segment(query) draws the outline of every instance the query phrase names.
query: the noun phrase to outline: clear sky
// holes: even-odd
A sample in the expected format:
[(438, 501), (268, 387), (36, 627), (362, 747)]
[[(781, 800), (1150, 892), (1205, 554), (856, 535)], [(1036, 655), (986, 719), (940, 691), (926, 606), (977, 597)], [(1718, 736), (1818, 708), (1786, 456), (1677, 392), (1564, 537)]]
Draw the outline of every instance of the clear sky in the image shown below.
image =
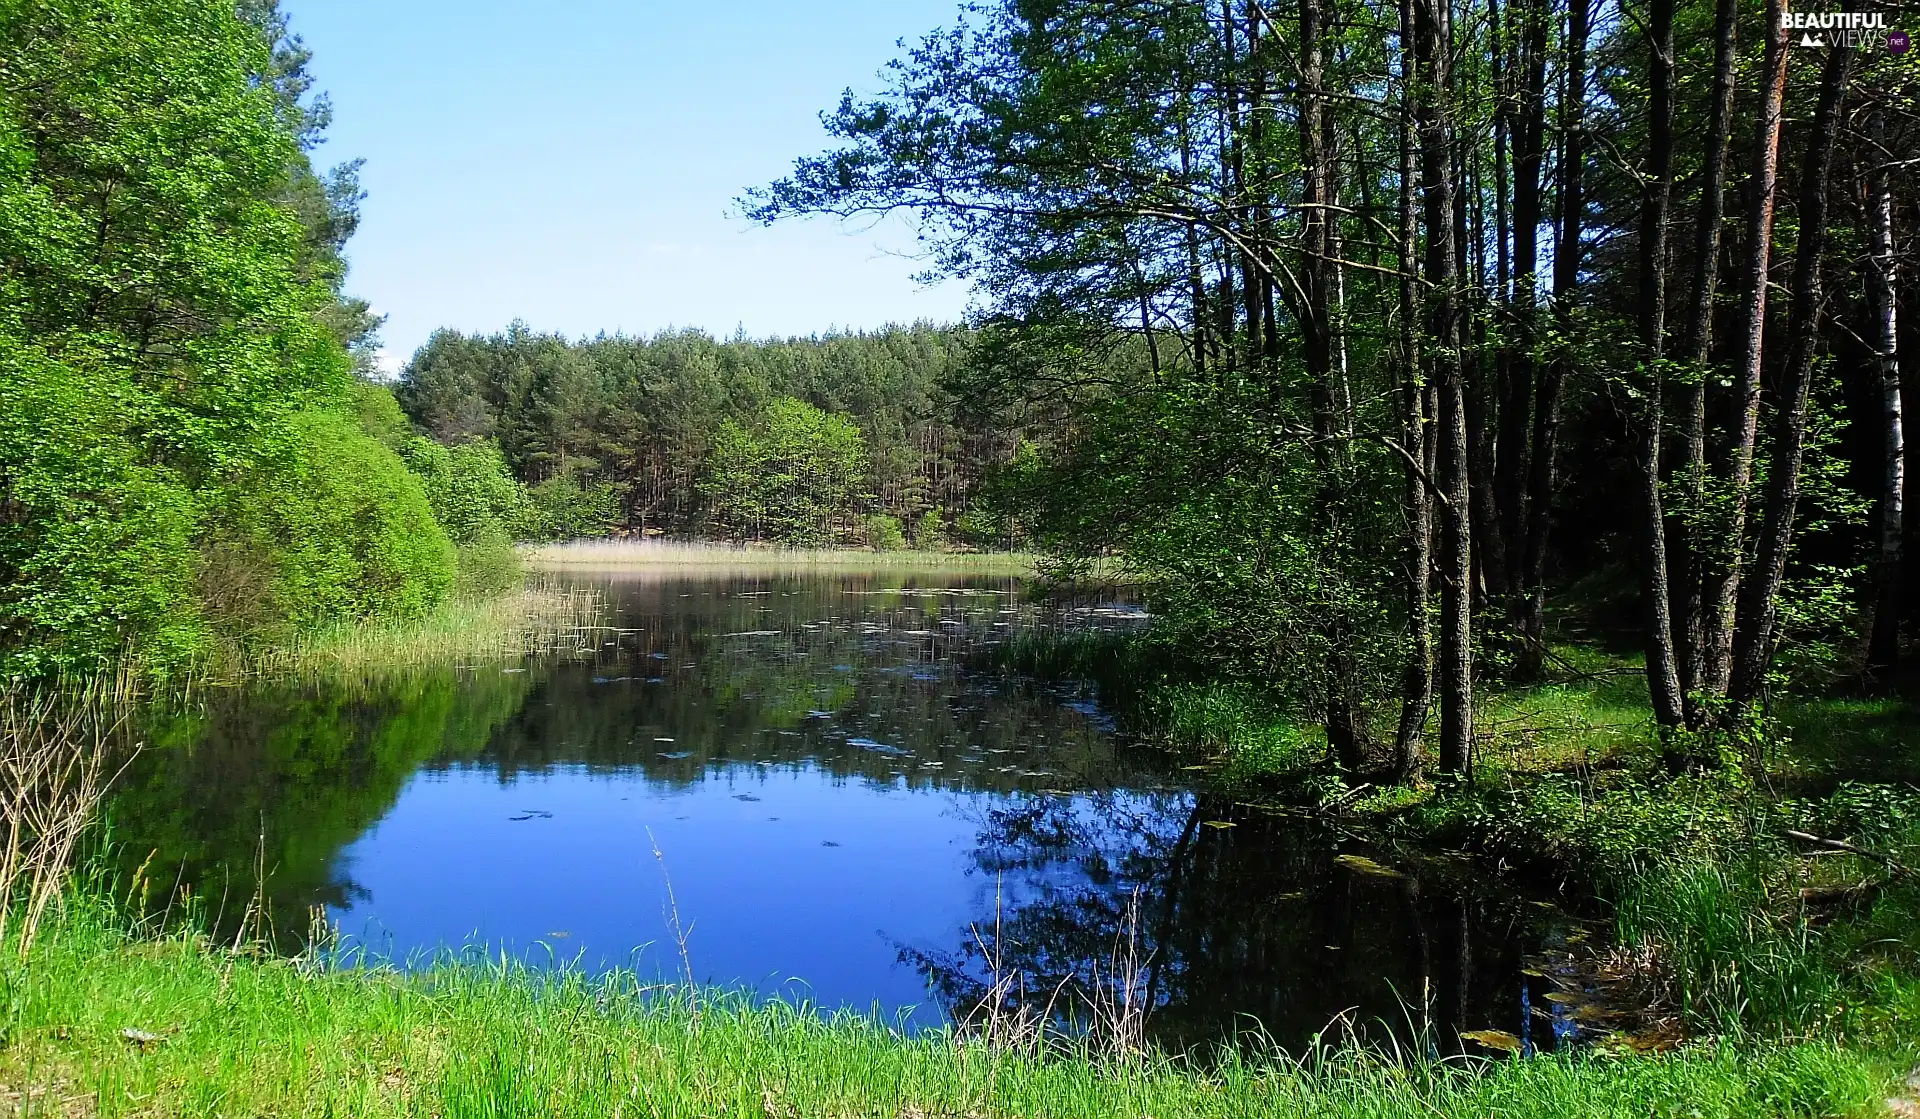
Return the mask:
[(693, 326), (718, 334), (780, 335), (960, 316), (968, 299), (961, 284), (919, 285), (911, 229), (899, 222), (863, 229), (820, 218), (765, 229), (732, 214), (736, 196), (783, 173), (795, 156), (820, 150), (828, 140), (817, 116), (847, 87), (870, 93), (897, 43), (954, 21), (956, 0), (731, 0), (283, 0), (283, 8), (315, 54), (312, 72), (335, 104), (335, 122), (315, 161), (322, 166), (361, 156), (368, 198), (362, 227), (350, 245), (350, 290), (387, 315), (385, 366), (397, 369), (437, 326), (493, 332), (515, 319), (571, 335)]

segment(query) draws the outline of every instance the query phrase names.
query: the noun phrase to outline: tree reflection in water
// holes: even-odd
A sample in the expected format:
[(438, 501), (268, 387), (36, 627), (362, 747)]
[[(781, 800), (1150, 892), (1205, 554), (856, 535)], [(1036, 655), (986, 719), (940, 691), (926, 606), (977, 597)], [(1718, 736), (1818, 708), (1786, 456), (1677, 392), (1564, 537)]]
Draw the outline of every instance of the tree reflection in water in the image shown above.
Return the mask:
[[(981, 888), (977, 917), (946, 952), (900, 948), (901, 959), (923, 970), (932, 989), (957, 1021), (995, 1005), (1002, 1014), (1047, 1015), (1062, 1032), (1081, 1033), (1124, 993), (1145, 1005), (1148, 1037), (1170, 1051), (1205, 1050), (1230, 1037), (1268, 1041), (1298, 1052), (1318, 1034), (1354, 1033), (1373, 1041), (1423, 1039), (1436, 1050), (1459, 1051), (1461, 1030), (1498, 1029), (1552, 1043), (1552, 1031), (1532, 1031), (1524, 958), (1552, 920), (1519, 899), (1482, 892), (1456, 874), (1400, 875), (1378, 865), (1343, 863), (1340, 837), (1307, 820), (1251, 812), (1206, 793), (1113, 791), (1098, 794), (1027, 796), (982, 814), (973, 859)], [(1129, 977), (1128, 952), (1138, 953), (1139, 971)]]

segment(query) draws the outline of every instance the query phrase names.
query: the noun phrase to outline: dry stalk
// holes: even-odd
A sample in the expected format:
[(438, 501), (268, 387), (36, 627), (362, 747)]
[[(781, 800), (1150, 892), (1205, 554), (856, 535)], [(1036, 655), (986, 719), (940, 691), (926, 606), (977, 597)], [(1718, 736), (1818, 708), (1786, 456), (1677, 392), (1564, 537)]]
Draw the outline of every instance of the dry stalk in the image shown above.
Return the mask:
[(47, 912), (66, 887), (76, 849), (93, 818), (113, 776), (106, 771), (106, 758), (125, 718), (116, 686), (88, 686), (74, 696), (16, 684), (0, 685), (0, 819), (6, 820), (0, 841), (0, 943), (24, 956), (30, 951)]
[(1137, 886), (1129, 897), (1121, 926), (1116, 933), (1105, 977), (1100, 976), (1097, 963), (1088, 999), (1092, 1013), (1092, 1041), (1113, 1059), (1123, 1061), (1135, 1059), (1147, 1053), (1146, 1023), (1151, 1009), (1146, 1000), (1146, 978), (1152, 951), (1143, 949), (1141, 941), (1141, 891)]
[(668, 906), (666, 915), (670, 930), (675, 940), (681, 964), (692, 1028), (697, 1033), (701, 1023), (701, 1011), (699, 993), (691, 963), (688, 942), (692, 930), (690, 925), (683, 925), (673, 887), (663, 854), (649, 826), (646, 830), (654, 856), (660, 867), (666, 889)]

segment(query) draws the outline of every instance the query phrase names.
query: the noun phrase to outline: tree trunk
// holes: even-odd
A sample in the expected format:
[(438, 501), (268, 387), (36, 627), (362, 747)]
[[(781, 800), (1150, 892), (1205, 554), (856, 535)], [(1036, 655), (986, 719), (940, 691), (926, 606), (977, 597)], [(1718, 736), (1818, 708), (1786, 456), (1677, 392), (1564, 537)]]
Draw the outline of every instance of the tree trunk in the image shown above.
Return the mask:
[[(1331, 176), (1322, 84), (1324, 73), (1320, 0), (1301, 0), (1299, 7), (1300, 67), (1298, 122), (1303, 175), (1302, 192), (1301, 329), (1304, 359), (1312, 384), (1316, 461), (1322, 476), (1320, 496), (1321, 529), (1331, 538), (1337, 537), (1345, 481), (1344, 436), (1334, 358), (1331, 315), (1332, 283), (1329, 190)], [(1365, 763), (1364, 735), (1359, 725), (1351, 626), (1336, 606), (1325, 620), (1330, 659), (1327, 666), (1325, 728), (1339, 763), (1347, 773), (1360, 773)]]
[(1791, 548), (1805, 444), (1813, 352), (1818, 340), (1822, 292), (1820, 271), (1827, 230), (1827, 178), (1841, 117), (1852, 54), (1850, 47), (1832, 47), (1822, 75), (1820, 99), (1802, 168), (1793, 298), (1788, 327), (1790, 349), (1773, 424), (1766, 506), (1753, 570), (1742, 590), (1728, 697), (1737, 708), (1747, 706), (1761, 693), (1772, 652), (1779, 597)]
[(1408, 459), (1405, 477), (1407, 511), (1406, 587), (1409, 639), (1403, 678), (1401, 713), (1395, 739), (1395, 767), (1402, 780), (1418, 775), (1426, 720), (1432, 704), (1434, 661), (1430, 607), (1432, 560), (1432, 501), (1426, 485), (1425, 446), (1430, 438), (1430, 425), (1425, 402), (1428, 395), (1418, 341), (1416, 281), (1418, 231), (1415, 205), (1413, 0), (1400, 0), (1400, 116), (1399, 125), (1398, 270), (1399, 359), (1402, 367), (1402, 443)]
[(1649, 144), (1646, 175), (1643, 183), (1639, 243), (1639, 318), (1644, 394), (1639, 422), (1636, 477), (1641, 496), (1641, 560), (1647, 614), (1645, 641), (1647, 682), (1656, 722), (1663, 731), (1683, 725), (1683, 704), (1673, 647), (1661, 482), (1660, 455), (1662, 436), (1666, 245), (1666, 219), (1671, 190), (1673, 34), (1674, 0), (1651, 0), (1648, 7), (1649, 89)]
[[(1511, 193), (1509, 177), (1512, 98), (1507, 60), (1517, 24), (1502, 35), (1498, 0), (1489, 0), (1490, 45), (1489, 60), (1496, 104), (1493, 155), (1496, 250), (1493, 306), (1498, 308), (1503, 341), (1494, 355), (1497, 390), (1498, 426), (1494, 448), (1495, 494), (1508, 583), (1498, 592), (1509, 601), (1509, 613), (1518, 616), (1513, 600), (1524, 584), (1524, 544), (1532, 386), (1532, 364), (1516, 368), (1515, 348), (1509, 335), (1514, 321), (1513, 304), (1516, 297), (1513, 282)], [(1511, 12), (1525, 11), (1516, 5)]]
[(1737, 341), (1736, 368), (1738, 403), (1736, 438), (1729, 470), (1731, 506), (1726, 523), (1713, 526), (1720, 545), (1709, 555), (1703, 547), (1700, 559), (1705, 570), (1702, 633), (1702, 691), (1725, 696), (1729, 685), (1736, 603), (1744, 558), (1747, 515), (1760, 407), (1760, 391), (1772, 232), (1777, 189), (1778, 153), (1789, 52), (1789, 32), (1781, 26), (1786, 0), (1768, 0), (1766, 25), (1768, 36), (1763, 73), (1764, 85), (1756, 136), (1748, 221), (1744, 329)]
[(1510, 32), (1516, 44), (1517, 67), (1510, 79), (1516, 91), (1512, 124), (1512, 335), (1504, 396), (1512, 407), (1503, 409), (1499, 442), (1503, 493), (1512, 490), (1503, 507), (1503, 526), (1511, 533), (1506, 558), (1512, 571), (1506, 588), (1509, 615), (1519, 622), (1524, 638), (1516, 673), (1525, 679), (1538, 675), (1540, 660), (1523, 647), (1528, 609), (1511, 597), (1527, 590), (1523, 526), (1532, 495), (1526, 482), (1540, 450), (1537, 442), (1526, 447), (1530, 405), (1536, 405), (1540, 378), (1538, 306), (1539, 231), (1543, 215), (1542, 180), (1545, 154), (1546, 60), (1550, 11), (1546, 0), (1521, 0), (1509, 6)]
[(1427, 246), (1425, 268), (1430, 293), (1427, 326), (1430, 377), (1438, 392), (1440, 485), (1445, 494), (1440, 570), (1442, 593), (1440, 769), (1453, 774), (1466, 772), (1473, 729), (1472, 540), (1467, 447), (1460, 351), (1463, 340), (1459, 318), (1459, 269), (1453, 233), (1453, 194), (1447, 27), (1444, 0), (1418, 0), (1415, 6), (1420, 75), (1419, 94), (1423, 207)]
[[(1527, 529), (1521, 601), (1523, 638), (1517, 672), (1523, 679), (1539, 677), (1544, 658), (1544, 581), (1554, 493), (1561, 393), (1570, 362), (1565, 345), (1541, 370), (1534, 390), (1532, 455), (1528, 467)], [(1562, 155), (1560, 160), (1559, 223), (1553, 278), (1553, 308), (1558, 332), (1566, 339), (1573, 329), (1572, 307), (1580, 263), (1583, 222), (1584, 114), (1586, 83), (1585, 55), (1590, 25), (1589, 0), (1569, 0), (1566, 95), (1561, 106)]]
[(1694, 241), (1694, 270), (1687, 317), (1678, 358), (1687, 365), (1687, 379), (1681, 395), (1680, 422), (1686, 439), (1682, 475), (1688, 496), (1683, 514), (1672, 522), (1679, 529), (1675, 549), (1677, 556), (1675, 637), (1687, 723), (1696, 729), (1703, 721), (1694, 699), (1703, 683), (1704, 665), (1700, 526), (1705, 504), (1707, 474), (1705, 424), (1714, 297), (1717, 289), (1727, 158), (1730, 149), (1738, 0), (1717, 0), (1715, 20), (1715, 72)]
[(1892, 158), (1886, 147), (1883, 109), (1876, 109), (1871, 126), (1873, 167), (1868, 176), (1867, 214), (1869, 229), (1869, 303), (1874, 322), (1883, 419), (1883, 468), (1879, 510), (1879, 546), (1874, 575), (1875, 587), (1874, 623), (1869, 644), (1868, 671), (1877, 683), (1886, 684), (1898, 667), (1900, 626), (1903, 608), (1905, 450), (1897, 318), (1898, 281), (1892, 215), (1892, 193), (1886, 161)]

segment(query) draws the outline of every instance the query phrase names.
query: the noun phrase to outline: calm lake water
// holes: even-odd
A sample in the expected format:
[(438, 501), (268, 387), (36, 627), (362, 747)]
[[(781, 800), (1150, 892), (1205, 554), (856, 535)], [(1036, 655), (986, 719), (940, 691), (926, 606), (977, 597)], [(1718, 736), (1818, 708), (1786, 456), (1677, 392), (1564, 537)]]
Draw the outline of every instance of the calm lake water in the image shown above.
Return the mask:
[(1306, 822), (1256, 814), (1195, 787), (1179, 761), (1119, 735), (1089, 689), (1024, 680), (995, 667), (994, 646), (1025, 630), (1138, 626), (1138, 611), (1122, 606), (1033, 607), (1013, 579), (930, 575), (653, 573), (580, 577), (605, 589), (616, 629), (592, 661), (454, 666), (346, 686), (262, 686), (205, 693), (190, 712), (157, 722), (111, 809), (116, 838), (130, 860), (146, 859), (157, 908), (175, 884), (193, 889), (209, 918), (230, 930), (258, 893), (282, 946), (297, 947), (317, 906), (338, 929), (351, 958), (414, 964), (458, 951), (640, 969), (836, 1007), (871, 1009), (910, 1028), (942, 1024), (978, 1003), (996, 973), (1021, 977), (1012, 994), (1056, 1009), (1125, 973), (1154, 1008), (1149, 1028), (1169, 1046), (1202, 1044), (1255, 1027), (1293, 1048), (1340, 1017), (1381, 1037), (1420, 1019), (1423, 994), (1437, 1034), (1498, 1028), (1546, 1048), (1572, 1029), (1532, 969), (1581, 931), (1550, 908), (1486, 888), (1467, 873), (1388, 878), (1353, 865), (1362, 850)]

